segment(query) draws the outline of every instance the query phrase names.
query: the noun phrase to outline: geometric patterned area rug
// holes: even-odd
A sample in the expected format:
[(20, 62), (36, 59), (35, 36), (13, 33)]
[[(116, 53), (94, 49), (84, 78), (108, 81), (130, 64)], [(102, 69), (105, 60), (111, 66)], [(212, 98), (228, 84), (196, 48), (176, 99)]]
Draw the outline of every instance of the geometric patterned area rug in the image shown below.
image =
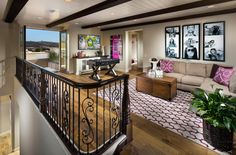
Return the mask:
[[(136, 79), (131, 79), (133, 80), (129, 80), (129, 86), (130, 104), (131, 112), (136, 114), (149, 120), (169, 130), (193, 141), (208, 148), (217, 152), (221, 154), (230, 154), (225, 152), (221, 152), (217, 150), (206, 142), (203, 138), (202, 119), (192, 112), (189, 109), (192, 98), (193, 97), (191, 93), (177, 90), (177, 95), (172, 101), (168, 101), (146, 94), (136, 91)], [(101, 90), (99, 96), (102, 95), (102, 91)]]

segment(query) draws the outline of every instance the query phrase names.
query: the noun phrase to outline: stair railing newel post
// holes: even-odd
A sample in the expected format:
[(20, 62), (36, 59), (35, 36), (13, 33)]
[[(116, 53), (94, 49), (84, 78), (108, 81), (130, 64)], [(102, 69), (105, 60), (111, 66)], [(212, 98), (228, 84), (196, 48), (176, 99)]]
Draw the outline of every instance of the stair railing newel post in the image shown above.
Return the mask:
[(128, 84), (129, 75), (126, 75), (124, 79), (124, 89), (123, 93), (122, 108), (122, 133), (126, 134), (127, 136), (127, 142), (131, 142), (133, 140), (132, 131), (132, 121), (130, 117), (130, 102), (128, 86), (129, 82)]
[(45, 113), (46, 111), (46, 95), (45, 97), (46, 91), (46, 82), (45, 77), (45, 73), (41, 68), (41, 73), (40, 80), (41, 84), (40, 89), (40, 100), (39, 109), (41, 113)]

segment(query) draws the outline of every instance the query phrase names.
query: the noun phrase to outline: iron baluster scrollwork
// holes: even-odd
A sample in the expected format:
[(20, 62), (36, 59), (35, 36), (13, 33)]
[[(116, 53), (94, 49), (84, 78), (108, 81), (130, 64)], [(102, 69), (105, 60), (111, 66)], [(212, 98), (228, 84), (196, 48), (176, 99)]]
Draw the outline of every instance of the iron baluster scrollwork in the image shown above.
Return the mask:
[(116, 86), (112, 93), (112, 101), (111, 99), (112, 103), (111, 110), (112, 111), (114, 115), (113, 114), (111, 119), (112, 121), (112, 127), (113, 129), (117, 129), (117, 128), (119, 125), (120, 120), (119, 117), (119, 108), (118, 104), (120, 103), (118, 103), (120, 100), (120, 91)]
[(63, 117), (62, 128), (66, 131), (68, 131), (69, 125), (69, 112), (68, 108), (70, 108), (69, 105), (69, 94), (68, 90), (65, 90), (63, 93), (63, 101), (64, 99), (63, 106)]
[(32, 76), (33, 78), (33, 83), (32, 81), (33, 86), (32, 87), (34, 88), (32, 88), (35, 95), (36, 95), (37, 91), (36, 93), (37, 89), (37, 70), (35, 69), (32, 70), (33, 74)]
[(57, 104), (58, 106), (58, 99), (57, 95), (58, 97), (58, 91), (56, 83), (55, 85), (55, 80), (52, 87), (52, 114), (55, 120), (57, 119), (58, 115), (57, 113), (58, 109)]
[(94, 141), (94, 134), (93, 130), (91, 126), (93, 123), (94, 122), (93, 119), (89, 118), (88, 113), (90, 112), (91, 114), (94, 110), (94, 100), (92, 98), (88, 97), (86, 98), (82, 101), (82, 110), (84, 117), (82, 118), (82, 122), (86, 124), (87, 126), (87, 128), (83, 129), (82, 132), (82, 139), (83, 143), (87, 145), (87, 149), (88, 148), (90, 144)]
[(41, 95), (41, 90), (40, 90), (42, 85), (41, 82), (41, 74), (38, 74), (37, 85), (37, 96), (40, 97)]
[(45, 109), (48, 113), (49, 107), (49, 83), (48, 76), (45, 76), (45, 90), (46, 88), (45, 95)]

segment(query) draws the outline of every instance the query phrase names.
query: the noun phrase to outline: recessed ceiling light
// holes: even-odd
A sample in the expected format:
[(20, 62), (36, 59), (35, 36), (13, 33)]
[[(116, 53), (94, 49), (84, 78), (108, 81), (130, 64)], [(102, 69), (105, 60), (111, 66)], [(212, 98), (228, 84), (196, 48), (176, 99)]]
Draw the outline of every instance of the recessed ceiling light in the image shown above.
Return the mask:
[(216, 5), (212, 5), (208, 6), (208, 8), (214, 8), (215, 6)]
[(53, 9), (48, 11), (51, 13), (53, 13), (57, 11)]

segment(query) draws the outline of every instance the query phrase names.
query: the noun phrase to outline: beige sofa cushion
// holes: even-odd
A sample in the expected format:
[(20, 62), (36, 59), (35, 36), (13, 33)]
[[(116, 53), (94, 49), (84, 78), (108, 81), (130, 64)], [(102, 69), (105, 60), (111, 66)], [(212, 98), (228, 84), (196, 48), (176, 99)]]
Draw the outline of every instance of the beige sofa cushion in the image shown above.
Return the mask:
[(178, 83), (181, 83), (182, 77), (185, 75), (178, 73), (164, 73), (165, 76), (173, 77), (176, 78)]
[(207, 92), (214, 92), (215, 90), (215, 89), (219, 88), (217, 89), (221, 89), (223, 90), (223, 94), (228, 95), (234, 96), (235, 98), (236, 94), (230, 92), (228, 87), (227, 87), (223, 85), (221, 85), (213, 81), (213, 79), (209, 78), (205, 78), (204, 82), (201, 84), (200, 88), (206, 91)]
[(206, 66), (205, 64), (197, 63), (186, 63), (186, 74), (189, 75), (197, 76), (206, 77)]
[(229, 87), (229, 91), (232, 93), (236, 93), (236, 73), (233, 73), (235, 74), (231, 77)]
[(186, 63), (184, 62), (174, 61), (174, 72), (177, 73), (185, 74), (186, 72)]
[(206, 77), (208, 77), (209, 78), (211, 74), (211, 69), (212, 71), (213, 64), (206, 64)]
[(185, 84), (197, 86), (199, 86), (203, 83), (204, 79), (205, 78), (197, 76), (185, 75), (186, 76), (182, 77), (182, 83)]

